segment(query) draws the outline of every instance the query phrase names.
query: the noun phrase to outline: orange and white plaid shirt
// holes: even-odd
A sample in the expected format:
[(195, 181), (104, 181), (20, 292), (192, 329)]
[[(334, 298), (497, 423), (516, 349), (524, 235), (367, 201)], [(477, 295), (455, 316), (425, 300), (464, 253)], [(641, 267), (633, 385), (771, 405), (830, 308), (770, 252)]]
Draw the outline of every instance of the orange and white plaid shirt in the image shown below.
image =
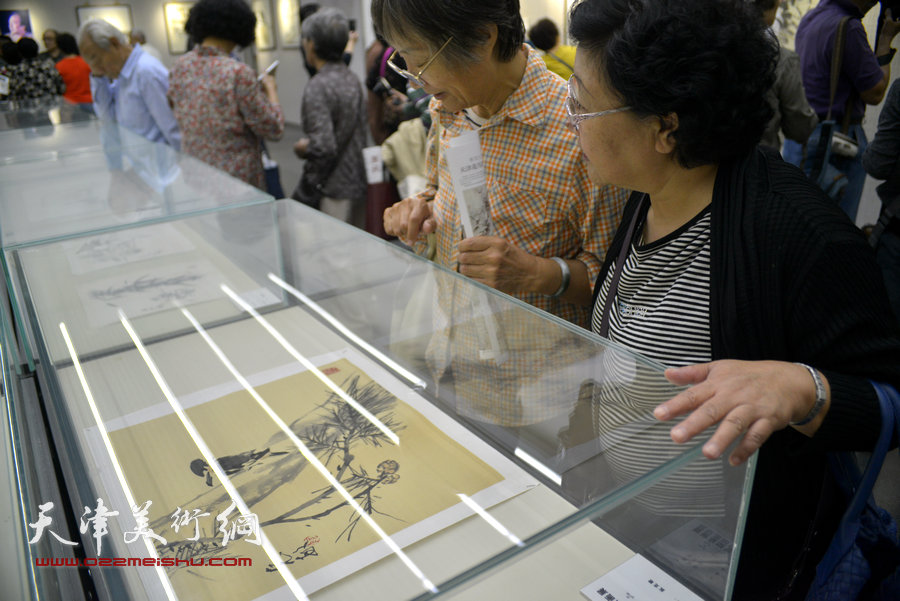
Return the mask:
[[(521, 83), (498, 112), (479, 128), (461, 112), (453, 114), (441, 111), (441, 101), (432, 98), (430, 107), (434, 121), (440, 120), (440, 127), (432, 127), (429, 136), (426, 161), (428, 187), (418, 195), (433, 202), (432, 208), (436, 224), (437, 251), (434, 261), (446, 267), (457, 270), (458, 243), (464, 235), (445, 155), (450, 139), (466, 131), (478, 129), (484, 164), (490, 212), (496, 235), (536, 256), (578, 259), (587, 265), (590, 284), (594, 284), (627, 197), (625, 191), (611, 186), (599, 187), (591, 182), (575, 134), (567, 129), (564, 105), (567, 89), (565, 81), (549, 71), (539, 55), (528, 47), (527, 66)], [(529, 293), (515, 296), (526, 302), (584, 327), (589, 327), (590, 309), (540, 294)], [(420, 242), (415, 250), (423, 252), (425, 244)]]
[[(432, 99), (433, 126), (429, 135), (426, 178), (430, 185), (420, 196), (431, 201), (436, 224), (436, 263), (457, 270), (458, 245), (463, 232), (449, 171), (444, 158), (451, 139), (463, 132), (478, 129), (490, 212), (496, 235), (536, 256), (578, 259), (587, 265), (591, 286), (595, 281), (626, 199), (625, 191), (612, 187), (598, 187), (590, 182), (575, 134), (567, 130), (564, 102), (568, 88), (563, 80), (548, 70), (538, 54), (530, 49), (523, 80), (498, 113), (478, 127), (463, 114), (443, 113), (440, 102)], [(562, 382), (557, 375), (581, 361), (593, 346), (555, 321), (491, 297), (477, 286), (465, 285), (456, 279), (440, 278), (432, 305), (439, 317), (424, 354), (436, 380), (451, 383), (457, 412), (477, 420), (505, 426), (522, 426), (566, 414), (577, 399), (579, 382)], [(589, 325), (590, 309), (547, 296), (532, 293), (516, 295), (518, 299), (581, 326)], [(425, 243), (418, 243), (416, 250), (424, 253)]]

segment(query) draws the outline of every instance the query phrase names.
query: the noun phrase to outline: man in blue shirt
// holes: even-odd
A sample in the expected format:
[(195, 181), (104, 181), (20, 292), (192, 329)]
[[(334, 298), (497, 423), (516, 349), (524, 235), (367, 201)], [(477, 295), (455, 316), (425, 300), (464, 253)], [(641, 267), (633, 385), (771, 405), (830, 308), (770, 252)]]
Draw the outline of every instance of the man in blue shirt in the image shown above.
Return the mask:
[[(846, 32), (842, 66), (831, 111), (831, 117), (840, 126), (844, 121), (849, 102), (849, 126), (847, 134), (858, 142), (859, 150), (855, 158), (835, 157), (832, 161), (847, 177), (848, 182), (840, 206), (854, 221), (866, 175), (860, 160), (868, 142), (861, 125), (866, 105), (877, 105), (883, 98), (890, 80), (890, 64), (895, 50), (891, 48), (891, 42), (900, 30), (900, 21), (893, 20), (889, 10), (873, 51), (869, 45), (866, 33), (861, 22), (862, 17), (877, 4), (877, 0), (821, 0), (817, 6), (803, 17), (798, 27), (795, 42), (796, 50), (800, 57), (804, 88), (809, 102), (821, 121), (825, 119), (829, 111), (831, 68), (835, 39), (839, 24), (844, 16), (850, 17)], [(808, 140), (807, 151), (813, 151), (818, 141), (818, 129)], [(789, 159), (791, 154), (786, 144), (785, 157)]]
[(82, 56), (91, 68), (91, 89), (95, 111), (99, 118), (115, 121), (121, 126), (152, 141), (164, 142), (176, 149), (180, 149), (181, 139), (174, 116), (167, 100), (168, 80), (168, 71), (159, 61), (145, 52), (138, 46), (131, 46), (123, 33), (108, 22), (98, 19), (91, 19), (82, 25), (79, 31), (79, 45)]

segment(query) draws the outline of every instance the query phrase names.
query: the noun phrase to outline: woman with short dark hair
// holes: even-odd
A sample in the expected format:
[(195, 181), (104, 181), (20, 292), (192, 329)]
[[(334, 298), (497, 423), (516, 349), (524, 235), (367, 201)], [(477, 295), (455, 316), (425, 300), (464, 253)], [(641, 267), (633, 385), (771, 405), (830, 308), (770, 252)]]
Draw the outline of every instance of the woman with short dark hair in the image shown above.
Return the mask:
[(573, 7), (569, 29), (578, 49), (567, 105), (570, 126), (575, 129), (596, 181), (634, 189), (595, 287), (593, 330), (667, 365), (666, 378), (687, 389), (654, 410), (660, 421), (688, 416), (670, 430), (671, 440), (683, 444), (713, 425), (715, 432), (703, 446), (704, 455), (715, 459), (727, 452), (734, 465), (759, 452), (733, 599), (803, 599), (845, 506), (827, 467), (825, 450), (870, 449), (879, 434), (880, 410), (870, 379), (900, 386), (900, 329), (889, 308), (885, 289), (872, 252), (858, 228), (799, 171), (757, 144), (772, 112), (765, 96), (772, 83), (777, 53), (752, 5), (744, 0), (585, 0)]
[(62, 95), (66, 89), (62, 78), (51, 62), (38, 58), (38, 43), (30, 37), (21, 37), (14, 45), (15, 49), (4, 47), (4, 53), (8, 53), (13, 58), (17, 53), (22, 59), (17, 63), (13, 63), (13, 59), (8, 61), (12, 65), (9, 69), (10, 73), (10, 92), (8, 99), (13, 100), (32, 99)]
[[(453, 2), (412, 0), (372, 0), (372, 14), (375, 28), (396, 50), (388, 66), (434, 95), (430, 104), (433, 120), (426, 160), (428, 187), (424, 192), (399, 202), (385, 212), (385, 231), (398, 236), (419, 251), (425, 251), (424, 233), (436, 234), (436, 262), (573, 322), (587, 327), (591, 289), (625, 196), (617, 187), (597, 188), (589, 184), (587, 171), (572, 134), (563, 126), (565, 83), (549, 72), (537, 52), (524, 43), (524, 27), (517, 0), (461, 0)], [(478, 132), (487, 182), (487, 203), (493, 228), (490, 236), (481, 231), (465, 240), (445, 155), (453, 137)], [(405, 69), (397, 63), (405, 59)]]
[(254, 41), (256, 17), (244, 0), (200, 0), (191, 9), (184, 30), (198, 43), (192, 50), (176, 60), (171, 71), (168, 98), (181, 131), (183, 151), (261, 189), (265, 189), (261, 152), (262, 139), (279, 140), (285, 127), (274, 76), (266, 73), (259, 82), (254, 70), (230, 56), (235, 47), (246, 47)]
[(543, 52), (542, 57), (550, 70), (559, 75), (564, 79), (568, 79), (572, 75), (575, 53), (575, 47), (560, 43), (560, 33), (555, 23), (545, 18), (536, 22), (528, 31), (528, 36), (533, 45)]
[(305, 63), (315, 73), (303, 90), (301, 109), (301, 121), (306, 136), (294, 144), (295, 153), (305, 160), (302, 176), (293, 193), (293, 198), (311, 206), (315, 206), (331, 216), (362, 228), (365, 224), (365, 204), (366, 182), (362, 153), (365, 142), (366, 123), (365, 99), (360, 79), (351, 72), (342, 59), (349, 36), (349, 21), (339, 9), (327, 7), (319, 10), (304, 20), (301, 25), (301, 43)]
[[(564, 126), (565, 81), (550, 72), (536, 50), (524, 43), (524, 28), (518, 0), (372, 0), (372, 14), (375, 28), (396, 51), (386, 64), (431, 95), (430, 108), (432, 119), (426, 150), (426, 189), (384, 211), (385, 231), (399, 237), (421, 255), (432, 254), (436, 263), (580, 326), (588, 328), (592, 288), (625, 200), (625, 192), (614, 186), (593, 186), (573, 133)], [(452, 376), (458, 413), (496, 426), (519, 427), (553, 419), (559, 410), (551, 390), (540, 402), (521, 394), (523, 380), (544, 369), (543, 358), (564, 356), (570, 350), (562, 336), (536, 336), (515, 314), (494, 314), (497, 336), (486, 345), (485, 322), (471, 313), (480, 304), (450, 282), (440, 282), (435, 297), (440, 305), (441, 324), (453, 323), (450, 343), (436, 342), (428, 347), (426, 359), (437, 379)], [(449, 157), (459, 142), (472, 150), (460, 162), (482, 163), (484, 186), (455, 190)], [(465, 222), (460, 206), (471, 207)]]

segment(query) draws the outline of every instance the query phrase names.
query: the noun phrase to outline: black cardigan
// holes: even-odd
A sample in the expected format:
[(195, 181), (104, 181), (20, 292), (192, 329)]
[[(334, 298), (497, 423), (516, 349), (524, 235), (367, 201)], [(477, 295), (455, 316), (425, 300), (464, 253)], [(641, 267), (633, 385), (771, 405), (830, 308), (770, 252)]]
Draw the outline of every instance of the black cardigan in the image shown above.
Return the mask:
[[(760, 450), (733, 599), (773, 599), (790, 583), (794, 570), (800, 569), (788, 598), (803, 599), (815, 567), (830, 539), (844, 506), (826, 470), (824, 450), (872, 449), (877, 438), (881, 412), (868, 378), (900, 387), (900, 327), (892, 316), (880, 270), (863, 235), (835, 205), (797, 169), (770, 152), (758, 148), (742, 159), (719, 166), (711, 207), (710, 327), (713, 359), (774, 360), (801, 362), (817, 367), (827, 378), (831, 387), (831, 407), (817, 434), (811, 439), (790, 428), (774, 433)], [(628, 223), (642, 195), (635, 193), (630, 199), (595, 286), (595, 298), (622, 245)], [(819, 535), (806, 540), (814, 521)]]

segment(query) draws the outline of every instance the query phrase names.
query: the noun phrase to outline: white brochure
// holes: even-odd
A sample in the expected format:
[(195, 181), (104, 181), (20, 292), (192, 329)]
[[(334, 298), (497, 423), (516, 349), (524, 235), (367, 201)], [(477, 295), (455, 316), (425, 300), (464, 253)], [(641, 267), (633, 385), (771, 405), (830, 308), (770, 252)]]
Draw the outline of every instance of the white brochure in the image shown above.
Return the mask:
[[(492, 235), (494, 230), (490, 212), (482, 154), (477, 130), (471, 130), (451, 139), (445, 154), (451, 177), (465, 237)], [(479, 355), (484, 360), (492, 360), (502, 364), (507, 357), (499, 335), (489, 299), (486, 295), (478, 294), (475, 301), (475, 312), (483, 316), (486, 328), (487, 340), (483, 348), (479, 348)]]

